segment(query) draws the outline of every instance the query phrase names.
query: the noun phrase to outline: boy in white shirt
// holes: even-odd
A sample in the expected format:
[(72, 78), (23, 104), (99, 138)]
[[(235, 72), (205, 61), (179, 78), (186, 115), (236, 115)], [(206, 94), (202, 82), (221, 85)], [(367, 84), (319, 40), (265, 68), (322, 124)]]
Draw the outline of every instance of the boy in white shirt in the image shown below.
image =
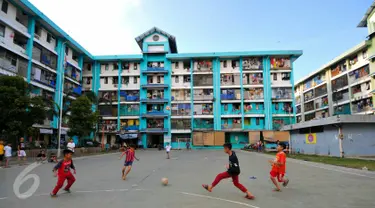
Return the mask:
[(172, 147), (171, 147), (170, 143), (167, 143), (166, 147), (167, 159), (170, 159), (170, 151)]
[(67, 149), (71, 150), (74, 154), (75, 147), (75, 144), (72, 139), (70, 139), (67, 145)]
[(10, 143), (8, 143), (8, 145), (4, 147), (5, 155), (5, 168), (7, 168), (9, 163), (10, 158), (11, 160), (12, 154), (12, 148)]

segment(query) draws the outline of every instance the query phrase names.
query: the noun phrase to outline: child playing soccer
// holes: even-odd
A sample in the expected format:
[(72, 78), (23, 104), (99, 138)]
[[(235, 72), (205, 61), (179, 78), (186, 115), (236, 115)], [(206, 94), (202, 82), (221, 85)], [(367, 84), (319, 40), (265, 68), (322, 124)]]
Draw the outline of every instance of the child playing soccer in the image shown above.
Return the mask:
[[(268, 161), (272, 164), (272, 168), (270, 174), (270, 178), (276, 187), (274, 190), (275, 191), (281, 191), (280, 187), (278, 183), (279, 182), (282, 182), (284, 187), (285, 187), (288, 185), (289, 181), (289, 179), (284, 179), (284, 177), (286, 166), (286, 155), (283, 150), (285, 149), (285, 144), (281, 143), (277, 146), (277, 148), (278, 154), (277, 152), (275, 160), (270, 160)], [(276, 176), (278, 181), (278, 182), (276, 180)]]
[(243, 185), (239, 183), (239, 180), (240, 168), (238, 159), (234, 151), (232, 151), (232, 145), (229, 143), (227, 143), (223, 145), (224, 149), (224, 152), (228, 154), (229, 156), (229, 165), (227, 165), (227, 171), (222, 173), (218, 174), (215, 179), (212, 183), (211, 185), (204, 184), (202, 185), (207, 191), (212, 192), (212, 190), (222, 179), (229, 178), (231, 177), (234, 185), (239, 189), (246, 194), (245, 198), (250, 199), (254, 199), (255, 197), (252, 193), (247, 190)]
[(130, 145), (130, 148), (126, 149), (121, 155), (119, 158), (120, 160), (126, 153), (126, 157), (123, 169), (122, 170), (122, 179), (125, 180), (126, 180), (126, 176), (128, 175), (132, 168), (132, 164), (133, 164), (135, 158), (138, 162), (139, 160), (139, 159), (135, 157), (135, 149), (134, 145)]
[(58, 192), (63, 185), (65, 180), (68, 182), (65, 188), (64, 187), (64, 191), (69, 192), (70, 192), (70, 188), (75, 181), (75, 178), (71, 172), (70, 169), (74, 169), (74, 174), (76, 174), (76, 170), (72, 160), (72, 156), (73, 152), (71, 150), (67, 149), (63, 151), (64, 157), (64, 159), (59, 162), (58, 163), (54, 168), (53, 171), (58, 178), (58, 180), (56, 185), (52, 192), (50, 193), (51, 197), (56, 197), (57, 192)]
[(166, 147), (167, 159), (170, 159), (170, 151), (172, 147), (170, 144), (171, 143), (167, 143)]

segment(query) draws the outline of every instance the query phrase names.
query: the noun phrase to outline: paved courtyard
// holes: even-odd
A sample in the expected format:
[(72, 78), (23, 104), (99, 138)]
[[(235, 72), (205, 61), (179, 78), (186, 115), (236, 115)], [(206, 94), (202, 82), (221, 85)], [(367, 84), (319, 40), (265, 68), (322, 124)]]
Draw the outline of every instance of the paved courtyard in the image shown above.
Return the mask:
[[(267, 162), (270, 156), (261, 154), (237, 151), (242, 170), (240, 180), (257, 198), (252, 201), (243, 198), (243, 194), (232, 185), (231, 180), (224, 181), (216, 187), (212, 193), (208, 193), (201, 187), (201, 183), (211, 183), (217, 173), (224, 171), (228, 157), (221, 151), (198, 150), (189, 152), (185, 151), (172, 151), (172, 160), (166, 160), (164, 151), (137, 151), (136, 156), (140, 158), (140, 162), (135, 162), (134, 167), (126, 181), (121, 180), (121, 170), (123, 162), (118, 160), (119, 154), (102, 155), (76, 159), (75, 164), (77, 169), (76, 182), (73, 186), (70, 194), (61, 192), (58, 198), (50, 198), (48, 194), (57, 182), (51, 171), (53, 164), (43, 164), (37, 167), (28, 174), (37, 174), (40, 179), (40, 185), (33, 195), (26, 199), (20, 199), (15, 196), (13, 189), (13, 183), (18, 175), (25, 167), (14, 166), (8, 169), (0, 169), (0, 207), (17, 208), (64, 207), (88, 207), (92, 208), (113, 207), (135, 207), (140, 208), (153, 207), (157, 208), (162, 207), (237, 207), (269, 208), (273, 207), (284, 208), (310, 207), (315, 208), (338, 207), (343, 208), (347, 207), (364, 208), (375, 207), (375, 173), (368, 172), (299, 161), (289, 159), (287, 166), (287, 175), (291, 180), (289, 187), (280, 192), (272, 192), (273, 187), (268, 177), (270, 168)], [(31, 178), (20, 187), (20, 193), (27, 191), (34, 182)], [(171, 183), (167, 186), (161, 186), (161, 177), (167, 177)], [(249, 179), (253, 175), (257, 179)]]

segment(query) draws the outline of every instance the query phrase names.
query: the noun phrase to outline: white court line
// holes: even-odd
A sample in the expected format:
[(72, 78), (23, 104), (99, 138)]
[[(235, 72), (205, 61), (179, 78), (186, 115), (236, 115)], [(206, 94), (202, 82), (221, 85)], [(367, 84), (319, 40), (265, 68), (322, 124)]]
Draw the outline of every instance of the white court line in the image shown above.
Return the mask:
[[(290, 158), (288, 161), (304, 165), (314, 167), (323, 169), (333, 171), (349, 174), (359, 176), (368, 178), (375, 179), (375, 177), (370, 176), (354, 172), (350, 171), (340, 170), (338, 165), (337, 167), (339, 168), (335, 169), (333, 168), (335, 167), (330, 168), (315, 164), (312, 162), (301, 161), (296, 159)], [(273, 158), (272, 156), (261, 154), (257, 154), (257, 156), (260, 156), (268, 158)], [(252, 154), (252, 152), (244, 151), (242, 149), (242, 152), (248, 153)]]
[(107, 190), (98, 190), (84, 191), (86, 190), (80, 191), (75, 191), (73, 192), (80, 193), (90, 193), (105, 192), (115, 192), (128, 191), (128, 189), (109, 189)]
[(1, 198), (0, 199), (1, 200), (9, 198), (7, 197), (3, 197)]
[(241, 205), (248, 207), (256, 208), (260, 208), (259, 207), (248, 204), (241, 202), (229, 200), (220, 198), (214, 197), (203, 195), (191, 193), (185, 192), (179, 192), (182, 194), (193, 196), (204, 198), (213, 199), (227, 202)]

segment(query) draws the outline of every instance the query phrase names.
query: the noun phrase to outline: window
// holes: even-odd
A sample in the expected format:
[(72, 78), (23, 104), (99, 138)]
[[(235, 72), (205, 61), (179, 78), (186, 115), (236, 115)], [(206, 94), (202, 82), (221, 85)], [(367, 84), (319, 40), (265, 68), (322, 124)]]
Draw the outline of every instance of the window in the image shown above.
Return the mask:
[(108, 77), (105, 77), (104, 80), (104, 84), (108, 84)]
[(118, 70), (118, 63), (114, 63), (113, 66), (114, 66), (114, 70)]
[(238, 67), (237, 66), (237, 61), (236, 60), (232, 60), (232, 68)]
[(259, 104), (256, 104), (256, 110), (259, 110)]
[(183, 76), (183, 82), (186, 83), (190, 83), (190, 75), (187, 75)]
[(47, 33), (47, 42), (50, 43), (51, 43), (52, 35), (49, 33)]
[(275, 73), (273, 73), (273, 80), (276, 81), (277, 81), (277, 74)]
[(175, 76), (174, 79), (175, 77), (175, 83), (179, 83), (179, 76)]
[(367, 51), (363, 51), (362, 54), (362, 58), (365, 59), (367, 58)]
[(105, 64), (105, 71), (108, 71), (109, 69), (109, 65), (107, 64)]
[(138, 83), (138, 78), (136, 77), (133, 78), (133, 83), (136, 84)]
[(275, 109), (276, 111), (279, 110), (279, 106), (278, 103), (275, 103)]
[(5, 26), (0, 24), (0, 36), (3, 37), (5, 36)]
[(1, 10), (5, 13), (7, 13), (8, 9), (8, 2), (4, 0), (3, 0)]
[(228, 111), (228, 104), (224, 104), (224, 111)]
[(175, 68), (178, 69), (179, 67), (179, 62), (175, 62)]
[(161, 77), (159, 76), (157, 76), (157, 83), (161, 83)]
[(227, 68), (227, 61), (225, 61), (227, 60), (223, 61), (223, 67), (226, 68)]
[(256, 118), (256, 125), (260, 125), (260, 118)]
[(138, 66), (138, 63), (134, 63), (134, 70), (137, 70)]
[(68, 46), (65, 46), (65, 53), (68, 57), (69, 53), (69, 49)]
[(88, 71), (91, 71), (91, 64), (88, 64), (87, 67)]
[(112, 77), (112, 83), (114, 84), (118, 84), (118, 77)]
[(90, 85), (91, 83), (91, 79), (93, 78), (89, 77), (88, 77), (86, 81), (86, 84)]

